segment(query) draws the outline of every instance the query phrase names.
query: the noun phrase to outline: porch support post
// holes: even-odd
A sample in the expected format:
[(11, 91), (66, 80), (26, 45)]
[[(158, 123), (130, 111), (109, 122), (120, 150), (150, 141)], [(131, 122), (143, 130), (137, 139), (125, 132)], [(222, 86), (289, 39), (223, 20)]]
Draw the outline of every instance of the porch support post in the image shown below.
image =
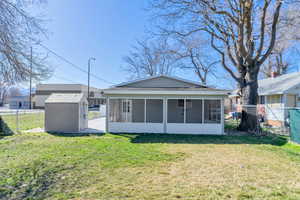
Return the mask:
[(109, 124), (109, 120), (108, 122), (109, 118), (109, 108), (110, 110), (109, 106), (110, 102), (109, 104), (109, 99), (107, 96), (106, 101), (106, 119), (105, 124), (106, 124), (105, 128), (105, 132), (108, 133), (109, 131), (109, 126), (108, 128)]
[(167, 105), (168, 107), (167, 103), (167, 99), (168, 98), (164, 97), (163, 102), (163, 132), (166, 133), (167, 133)]
[(224, 98), (222, 98), (221, 101), (221, 116), (222, 130), (222, 134), (224, 134), (225, 136), (224, 127), (225, 123), (224, 116)]

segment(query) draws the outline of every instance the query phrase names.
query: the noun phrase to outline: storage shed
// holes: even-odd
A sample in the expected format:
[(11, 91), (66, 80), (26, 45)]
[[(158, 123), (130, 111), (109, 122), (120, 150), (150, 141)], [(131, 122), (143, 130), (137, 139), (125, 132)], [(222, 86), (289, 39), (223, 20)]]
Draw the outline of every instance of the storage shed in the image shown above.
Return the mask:
[(55, 93), (50, 95), (45, 102), (45, 130), (48, 132), (55, 132), (72, 133), (79, 132), (87, 128), (88, 124), (88, 104), (86, 99), (83, 93), (79, 94), (65, 94)]

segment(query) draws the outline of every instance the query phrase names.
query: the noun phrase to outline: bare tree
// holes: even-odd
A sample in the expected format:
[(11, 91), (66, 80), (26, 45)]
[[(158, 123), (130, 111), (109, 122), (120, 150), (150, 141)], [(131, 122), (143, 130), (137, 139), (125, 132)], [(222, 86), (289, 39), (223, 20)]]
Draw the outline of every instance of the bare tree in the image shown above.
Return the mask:
[[(46, 78), (51, 74), (51, 70), (46, 66), (43, 58), (40, 54), (35, 54), (31, 57), (30, 49), (32, 45), (39, 42), (37, 38), (41, 34), (45, 34), (45, 30), (41, 26), (42, 22), (40, 18), (28, 14), (29, 6), (40, 3), (43, 0), (36, 0), (30, 1), (24, 0), (1, 0), (0, 3), (0, 79), (10, 84), (14, 84), (19, 82), (28, 80), (30, 76), (37, 79)], [(31, 60), (32, 62), (32, 68), (31, 65)]]
[[(238, 83), (240, 94), (242, 98), (242, 103), (246, 105), (256, 105), (258, 96), (258, 76), (261, 66), (270, 55), (274, 47), (277, 37), (277, 27), (280, 15), (282, 9), (287, 9), (290, 2), (279, 0), (184, 0), (152, 0), (152, 6), (154, 13), (159, 19), (160, 24), (159, 27), (162, 34), (167, 35), (176, 34), (182, 36), (188, 36), (200, 32), (210, 40), (210, 45), (219, 55), (223, 67), (232, 77)], [(247, 131), (257, 129), (258, 125), (256, 116), (252, 115), (247, 112), (247, 107), (244, 107), (241, 122), (238, 129)], [(271, 16), (271, 20), (267, 20), (267, 16)], [(163, 24), (161, 19), (165, 20)]]
[(144, 40), (138, 40), (134, 46), (132, 47), (132, 51), (126, 56), (123, 59), (126, 64), (124, 67), (125, 70), (131, 74), (131, 78), (138, 78), (147, 76), (164, 75), (168, 75), (173, 73), (175, 66), (176, 60), (171, 52), (170, 54), (167, 39), (146, 39)]
[(198, 38), (189, 38), (185, 37), (183, 38), (179, 36), (176, 39), (178, 44), (173, 46), (170, 52), (174, 54), (176, 58), (180, 63), (182, 69), (192, 70), (196, 74), (200, 81), (203, 85), (207, 85), (208, 77), (216, 77), (216, 66), (220, 61), (216, 59), (213, 55), (209, 54), (207, 50), (207, 42)]
[[(277, 39), (272, 52), (265, 63), (263, 65), (261, 71), (265, 77), (271, 77), (274, 71), (277, 75), (282, 75), (288, 73), (289, 70), (293, 70), (294, 65), (293, 61), (296, 59), (293, 56), (292, 60), (290, 56), (293, 52), (299, 45), (297, 38), (300, 38), (300, 14), (297, 8), (292, 7), (282, 11), (282, 16), (283, 17), (279, 18), (277, 34)], [(272, 30), (267, 30), (270, 34)]]
[(5, 102), (6, 98), (8, 97), (9, 85), (4, 82), (5, 81), (0, 81), (0, 106), (2, 106)]

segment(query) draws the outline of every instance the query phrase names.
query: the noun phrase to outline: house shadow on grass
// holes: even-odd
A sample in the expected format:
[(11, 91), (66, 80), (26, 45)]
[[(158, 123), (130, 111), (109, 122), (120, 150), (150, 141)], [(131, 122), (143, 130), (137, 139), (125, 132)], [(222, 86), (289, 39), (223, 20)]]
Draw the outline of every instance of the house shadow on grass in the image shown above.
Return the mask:
[(287, 143), (288, 139), (284, 137), (276, 135), (260, 136), (253, 136), (249, 135), (241, 136), (230, 136), (224, 135), (220, 136), (214, 135), (190, 135), (168, 134), (117, 134), (117, 135), (129, 138), (132, 143), (160, 143), (183, 144), (268, 144), (272, 145), (281, 146)]
[(88, 131), (87, 131), (75, 133), (69, 133), (53, 132), (46, 132), (49, 134), (54, 136), (65, 137), (80, 137), (95, 136), (102, 136), (106, 133), (98, 131), (94, 130), (95, 131), (92, 130)]

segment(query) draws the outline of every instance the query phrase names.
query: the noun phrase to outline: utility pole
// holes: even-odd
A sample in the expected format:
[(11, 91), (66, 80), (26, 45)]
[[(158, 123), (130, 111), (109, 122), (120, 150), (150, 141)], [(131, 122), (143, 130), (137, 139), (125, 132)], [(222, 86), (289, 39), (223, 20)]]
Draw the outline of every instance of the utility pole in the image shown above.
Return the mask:
[(87, 94), (88, 106), (90, 102), (90, 64), (91, 60), (95, 61), (96, 59), (92, 57), (90, 59), (89, 57), (88, 64), (88, 96)]
[(33, 63), (32, 58), (32, 46), (31, 48), (30, 63), (30, 87), (29, 91), (30, 89), (29, 94), (29, 109), (32, 109), (32, 61)]

